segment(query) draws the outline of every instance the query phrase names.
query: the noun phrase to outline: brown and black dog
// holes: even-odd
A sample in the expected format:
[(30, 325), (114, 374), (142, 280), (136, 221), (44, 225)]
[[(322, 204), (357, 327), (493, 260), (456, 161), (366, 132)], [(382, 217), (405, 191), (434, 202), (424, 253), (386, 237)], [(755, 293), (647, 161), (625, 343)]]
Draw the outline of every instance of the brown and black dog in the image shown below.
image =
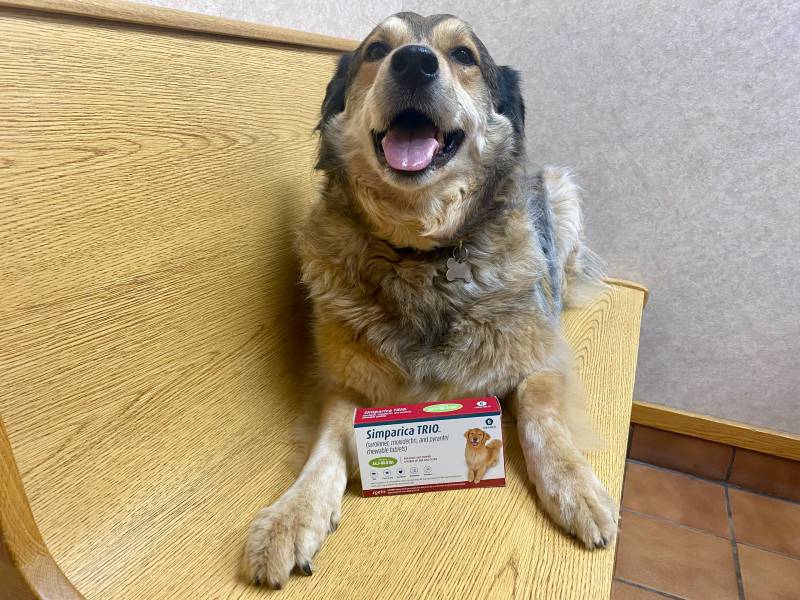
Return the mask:
[(526, 172), (524, 141), (525, 112), (517, 72), (497, 64), (466, 22), (449, 15), (423, 16), (403, 12), (385, 20), (353, 51), (342, 56), (322, 104), (318, 166), (325, 178), (320, 200), (314, 206), (299, 239), (303, 278), (314, 306), (314, 333), (319, 377), (320, 421), (310, 453), (297, 481), (271, 505), (261, 510), (250, 525), (244, 564), (250, 580), (280, 588), (295, 566), (310, 575), (312, 558), (339, 520), (342, 496), (355, 463), (352, 421), (354, 407), (412, 403), (491, 395), (503, 398), (516, 417), (520, 444), (543, 507), (556, 522), (590, 548), (606, 546), (617, 532), (618, 509), (579, 450), (581, 391), (572, 368), (572, 356), (561, 332), (561, 307), (590, 297), (603, 288), (596, 259), (583, 243), (579, 191), (567, 172), (551, 168), (531, 177)]

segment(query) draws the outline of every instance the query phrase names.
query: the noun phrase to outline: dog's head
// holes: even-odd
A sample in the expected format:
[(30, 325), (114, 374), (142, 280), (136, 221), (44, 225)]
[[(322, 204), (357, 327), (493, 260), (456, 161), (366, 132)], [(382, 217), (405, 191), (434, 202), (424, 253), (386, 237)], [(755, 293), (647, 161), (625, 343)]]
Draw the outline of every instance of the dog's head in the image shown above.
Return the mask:
[(468, 447), (477, 448), (485, 444), (492, 436), (481, 429), (477, 428), (472, 428), (464, 433), (464, 437), (466, 438)]
[[(318, 168), (341, 175), (354, 187), (360, 207), (375, 226), (393, 231), (394, 236), (422, 239), (391, 239), (401, 245), (434, 246), (454, 236), (479, 198), (518, 163), (524, 147), (524, 110), (517, 71), (497, 65), (468, 24), (450, 15), (421, 16), (414, 13), (398, 13), (379, 24), (353, 52), (343, 55), (327, 88), (319, 127), (321, 138)], [(417, 231), (396, 232), (397, 228), (409, 227)], [(446, 206), (448, 215), (441, 214)]]

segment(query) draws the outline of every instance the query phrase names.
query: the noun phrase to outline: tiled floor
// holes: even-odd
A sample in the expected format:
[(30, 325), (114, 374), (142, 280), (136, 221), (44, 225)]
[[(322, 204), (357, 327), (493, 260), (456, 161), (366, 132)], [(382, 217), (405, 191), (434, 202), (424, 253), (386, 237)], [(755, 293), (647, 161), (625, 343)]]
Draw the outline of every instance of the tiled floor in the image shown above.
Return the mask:
[(621, 527), (612, 600), (639, 600), (665, 598), (684, 600), (800, 600), (800, 464), (673, 434), (637, 427), (633, 433), (623, 493)]

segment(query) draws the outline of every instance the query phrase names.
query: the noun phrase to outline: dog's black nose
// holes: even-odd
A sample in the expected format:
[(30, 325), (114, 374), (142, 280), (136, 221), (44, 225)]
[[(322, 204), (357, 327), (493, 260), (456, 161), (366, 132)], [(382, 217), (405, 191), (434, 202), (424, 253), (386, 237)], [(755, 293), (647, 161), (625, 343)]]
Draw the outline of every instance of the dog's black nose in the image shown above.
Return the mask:
[(438, 71), (438, 60), (432, 50), (422, 45), (407, 45), (395, 51), (391, 61), (391, 69), (394, 77), (401, 84), (411, 88), (419, 88), (436, 78)]

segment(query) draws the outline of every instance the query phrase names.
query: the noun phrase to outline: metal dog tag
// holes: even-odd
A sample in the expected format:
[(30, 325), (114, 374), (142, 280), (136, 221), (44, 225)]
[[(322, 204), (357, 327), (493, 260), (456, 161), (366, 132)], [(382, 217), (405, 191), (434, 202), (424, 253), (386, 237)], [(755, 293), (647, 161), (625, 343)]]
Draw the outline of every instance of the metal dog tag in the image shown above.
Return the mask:
[(458, 248), (454, 249), (454, 256), (448, 259), (446, 276), (447, 280), (451, 282), (457, 279), (461, 279), (469, 283), (473, 281), (471, 270), (471, 266), (468, 260), (468, 250), (460, 244)]

